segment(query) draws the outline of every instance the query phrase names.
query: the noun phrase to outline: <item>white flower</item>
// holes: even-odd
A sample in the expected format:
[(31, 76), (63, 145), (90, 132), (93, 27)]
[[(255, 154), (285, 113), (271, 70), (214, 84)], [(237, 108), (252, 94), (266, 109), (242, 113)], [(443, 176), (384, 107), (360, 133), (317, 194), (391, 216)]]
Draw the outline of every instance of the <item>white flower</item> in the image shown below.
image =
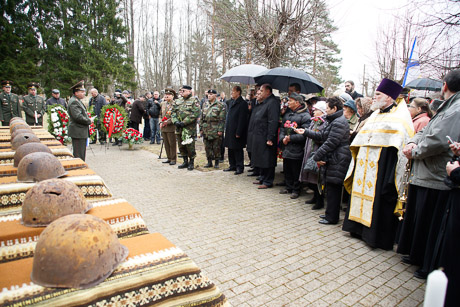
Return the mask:
[(58, 114), (54, 112), (52, 113), (51, 114), (51, 118), (52, 122), (57, 122), (59, 119), (58, 115), (56, 115)]

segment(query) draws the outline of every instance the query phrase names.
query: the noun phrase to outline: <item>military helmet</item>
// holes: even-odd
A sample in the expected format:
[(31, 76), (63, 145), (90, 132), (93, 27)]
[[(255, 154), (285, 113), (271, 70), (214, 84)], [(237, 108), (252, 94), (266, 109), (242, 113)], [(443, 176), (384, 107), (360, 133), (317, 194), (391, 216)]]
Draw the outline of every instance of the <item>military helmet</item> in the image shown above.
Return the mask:
[(37, 143), (34, 142), (30, 143), (25, 143), (18, 147), (14, 155), (14, 167), (18, 167), (20, 161), (27, 155), (33, 152), (46, 152), (52, 154), (52, 152), (49, 148), (49, 147), (41, 143)]
[(14, 121), (10, 126), (10, 133), (13, 133), (15, 130), (20, 129), (27, 129), (31, 131), (32, 131), (32, 129), (27, 123), (20, 121)]
[(23, 133), (16, 135), (14, 139), (12, 139), (11, 144), (12, 149), (15, 150), (20, 146), (26, 143), (37, 142), (35, 143), (40, 143), (40, 139), (34, 134), (31, 132), (25, 132), (27, 133)]
[(59, 218), (46, 227), (40, 236), (35, 249), (31, 279), (34, 283), (46, 287), (71, 288), (83, 289), (92, 287), (104, 281), (128, 255), (128, 249), (120, 243), (116, 234), (110, 226), (103, 220), (95, 216), (82, 214), (73, 214)]
[(24, 133), (33, 133), (31, 129), (17, 128), (19, 129), (15, 129), (11, 134), (11, 140), (12, 140), (18, 135)]
[(23, 157), (23, 159), (19, 162), (18, 166), (17, 175), (17, 180), (20, 182), (37, 182), (42, 181), (47, 179), (58, 178), (63, 176), (67, 174), (67, 173), (59, 160), (52, 154), (44, 152), (33, 152)]
[(81, 191), (76, 184), (67, 180), (59, 179), (49, 179), (40, 182), (33, 186), (26, 194), (22, 206), (22, 222), (25, 226), (36, 227), (46, 226), (60, 217), (72, 214), (81, 214), (85, 213), (91, 208)]
[(22, 122), (26, 123), (24, 119), (21, 117), (14, 117), (12, 118), (11, 118), (9, 122), (9, 126), (11, 126), (12, 123), (17, 122)]

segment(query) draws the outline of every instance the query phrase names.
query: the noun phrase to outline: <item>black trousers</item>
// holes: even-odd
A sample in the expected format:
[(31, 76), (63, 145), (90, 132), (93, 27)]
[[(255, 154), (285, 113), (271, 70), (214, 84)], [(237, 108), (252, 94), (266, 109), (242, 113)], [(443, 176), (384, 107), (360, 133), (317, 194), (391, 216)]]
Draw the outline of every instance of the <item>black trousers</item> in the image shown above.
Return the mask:
[(79, 158), (85, 161), (86, 155), (86, 146), (87, 138), (72, 138), (72, 140), (73, 154), (75, 158)]
[(234, 168), (237, 170), (244, 170), (244, 155), (243, 148), (236, 149), (232, 149), (228, 148), (228, 156), (230, 168)]
[(327, 193), (326, 198), (327, 196), (327, 205), (325, 214), (326, 216), (326, 220), (332, 223), (338, 223), (339, 219), (340, 210), (340, 206), (342, 193), (342, 188), (343, 184), (335, 184), (328, 182), (326, 184)]
[(275, 167), (272, 167), (268, 168), (260, 168), (260, 176), (262, 177), (261, 181), (263, 185), (266, 185), (270, 187), (273, 186), (273, 183), (275, 175)]
[(286, 190), (293, 193), (299, 194), (301, 189), (299, 178), (302, 162), (302, 160), (289, 159), (285, 158), (283, 160), (284, 175), (286, 184)]

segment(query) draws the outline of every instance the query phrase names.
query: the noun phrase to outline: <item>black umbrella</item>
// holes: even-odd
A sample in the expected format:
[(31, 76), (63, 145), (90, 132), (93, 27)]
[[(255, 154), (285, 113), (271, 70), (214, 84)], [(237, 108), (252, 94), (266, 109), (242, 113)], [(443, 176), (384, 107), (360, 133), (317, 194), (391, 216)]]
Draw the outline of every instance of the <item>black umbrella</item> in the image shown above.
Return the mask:
[(302, 71), (297, 69), (277, 67), (260, 73), (253, 78), (259, 85), (267, 83), (271, 84), (272, 87), (279, 90), (283, 92), (288, 92), (288, 89), (291, 84), (296, 83), (300, 84), (301, 89), (301, 93), (307, 94), (310, 93), (317, 93), (323, 91), (323, 86), (312, 76)]
[(408, 87), (412, 89), (422, 90), (431, 91), (440, 91), (442, 87), (443, 83), (442, 81), (428, 78), (418, 78), (406, 84), (406, 87)]

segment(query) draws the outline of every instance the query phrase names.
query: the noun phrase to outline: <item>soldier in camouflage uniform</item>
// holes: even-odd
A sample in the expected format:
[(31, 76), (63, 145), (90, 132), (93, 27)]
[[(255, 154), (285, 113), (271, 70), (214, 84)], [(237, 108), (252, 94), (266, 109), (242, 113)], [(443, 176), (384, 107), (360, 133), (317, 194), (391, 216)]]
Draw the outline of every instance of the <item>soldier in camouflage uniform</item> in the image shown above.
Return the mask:
[(0, 121), (2, 122), (2, 126), (8, 126), (10, 121), (12, 117), (22, 117), (20, 104), (18, 96), (15, 94), (11, 93), (11, 89), (12, 81), (2, 81), (2, 85), (3, 91), (0, 95), (1, 106), (0, 109)]
[(29, 94), (30, 95), (24, 96), (23, 109), (25, 113), (26, 117), (26, 123), (32, 126), (35, 125), (42, 125), (43, 117), (46, 111), (46, 106), (45, 101), (43, 97), (37, 95), (37, 90), (39, 87), (38, 83), (32, 82), (28, 84), (28, 88)]
[[(194, 160), (196, 156), (195, 145), (195, 141), (197, 133), (196, 130), (196, 123), (200, 113), (199, 101), (194, 97), (192, 95), (192, 86), (184, 85), (180, 91), (182, 97), (176, 101), (172, 108), (171, 117), (172, 122), (176, 127), (176, 137), (178, 144), (180, 154), (184, 160), (183, 164), (178, 166), (179, 169), (186, 168), (189, 170), (194, 170)], [(191, 142), (187, 144), (182, 144), (185, 133), (187, 133), (191, 138)]]
[(200, 130), (205, 147), (208, 164), (203, 167), (208, 168), (212, 167), (212, 160), (215, 160), (214, 168), (218, 169), (221, 152), (221, 146), (223, 133), (225, 126), (226, 111), (223, 103), (219, 102), (217, 99), (217, 92), (214, 90), (208, 90), (208, 102), (203, 109), (200, 124)]

